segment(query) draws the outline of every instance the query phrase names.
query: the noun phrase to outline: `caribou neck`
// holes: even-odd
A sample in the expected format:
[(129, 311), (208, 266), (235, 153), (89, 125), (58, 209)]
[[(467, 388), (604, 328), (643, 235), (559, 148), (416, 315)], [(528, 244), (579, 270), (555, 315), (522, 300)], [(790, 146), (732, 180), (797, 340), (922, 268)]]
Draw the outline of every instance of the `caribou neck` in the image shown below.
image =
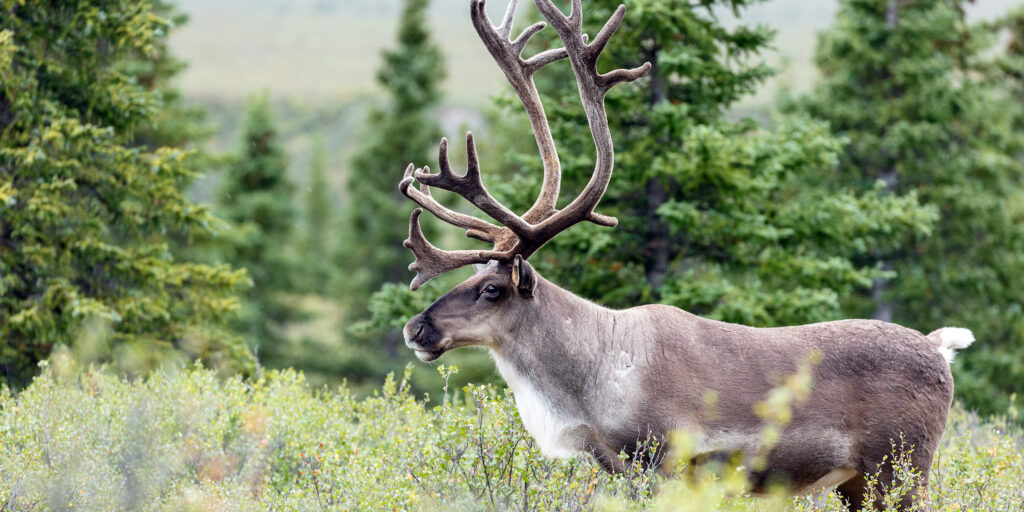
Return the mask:
[(590, 417), (595, 411), (595, 397), (600, 395), (603, 387), (610, 384), (607, 380), (614, 366), (609, 360), (624, 350), (623, 341), (617, 334), (622, 313), (601, 306), (579, 297), (538, 276), (539, 280), (533, 299), (537, 303), (523, 309), (513, 325), (504, 335), (504, 340), (491, 352), (503, 377), (515, 393), (522, 393), (524, 386), (529, 386), (571, 416)]

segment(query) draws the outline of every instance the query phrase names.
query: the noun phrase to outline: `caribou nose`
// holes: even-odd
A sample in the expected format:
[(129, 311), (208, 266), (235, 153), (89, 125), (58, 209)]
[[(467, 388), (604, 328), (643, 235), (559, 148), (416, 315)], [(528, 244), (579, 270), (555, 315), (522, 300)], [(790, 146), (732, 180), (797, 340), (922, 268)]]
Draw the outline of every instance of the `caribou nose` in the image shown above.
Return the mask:
[(427, 320), (419, 315), (409, 321), (403, 330), (407, 342), (412, 342), (417, 343), (421, 342), (425, 332), (429, 331), (427, 324)]
[(405, 344), (415, 352), (417, 358), (427, 362), (435, 360), (445, 351), (438, 346), (439, 335), (430, 318), (423, 315), (419, 315), (407, 323), (403, 331), (405, 338)]

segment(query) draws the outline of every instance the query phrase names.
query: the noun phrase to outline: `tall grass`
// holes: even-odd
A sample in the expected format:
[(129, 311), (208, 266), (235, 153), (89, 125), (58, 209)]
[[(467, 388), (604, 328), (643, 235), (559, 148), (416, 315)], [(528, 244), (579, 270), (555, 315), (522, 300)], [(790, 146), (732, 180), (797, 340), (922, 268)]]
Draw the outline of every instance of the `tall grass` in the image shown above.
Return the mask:
[[(143, 380), (126, 381), (95, 370), (74, 371), (56, 363), (19, 394), (0, 389), (0, 510), (740, 510), (843, 510), (836, 497), (748, 498), (742, 471), (692, 470), (670, 480), (636, 466), (624, 476), (604, 474), (587, 456), (558, 461), (543, 458), (522, 425), (511, 397), (491, 386), (471, 386), (432, 397), (412, 396), (407, 379), (389, 379), (375, 395), (359, 400), (345, 388), (310, 390), (301, 374), (292, 371), (270, 372), (255, 379), (221, 378), (203, 367), (160, 373)], [(1024, 506), (1024, 433), (1005, 418), (982, 419), (955, 407), (932, 471), (931, 500), (937, 510), (1021, 510)], [(441, 367), (443, 377), (449, 377), (453, 369)]]

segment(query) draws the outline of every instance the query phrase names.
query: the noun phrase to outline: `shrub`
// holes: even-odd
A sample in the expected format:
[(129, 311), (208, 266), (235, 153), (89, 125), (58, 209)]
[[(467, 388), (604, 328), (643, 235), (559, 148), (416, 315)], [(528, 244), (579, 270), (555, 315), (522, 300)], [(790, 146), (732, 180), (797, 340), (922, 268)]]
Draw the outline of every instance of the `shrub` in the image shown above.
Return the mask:
[[(66, 358), (55, 357), (31, 386), (16, 395), (6, 388), (0, 390), (0, 510), (429, 510), (433, 509), (498, 510), (842, 510), (836, 497), (755, 499), (745, 496), (743, 472), (693, 470), (672, 481), (638, 468), (623, 476), (608, 476), (586, 457), (552, 461), (540, 455), (507, 393), (492, 386), (473, 386), (418, 398), (410, 393), (408, 379), (388, 379), (380, 390), (366, 399), (356, 399), (346, 388), (310, 390), (300, 373), (279, 370), (250, 378), (219, 379), (213, 371), (199, 367), (155, 374), (144, 380), (127, 381), (96, 370), (74, 372)], [(1019, 483), (1024, 477), (1024, 435), (1012, 420), (981, 418), (956, 408), (932, 470), (931, 497), (938, 510), (1007, 510), (1019, 507), (1024, 497)], [(442, 377), (449, 378), (454, 369), (441, 366)]]

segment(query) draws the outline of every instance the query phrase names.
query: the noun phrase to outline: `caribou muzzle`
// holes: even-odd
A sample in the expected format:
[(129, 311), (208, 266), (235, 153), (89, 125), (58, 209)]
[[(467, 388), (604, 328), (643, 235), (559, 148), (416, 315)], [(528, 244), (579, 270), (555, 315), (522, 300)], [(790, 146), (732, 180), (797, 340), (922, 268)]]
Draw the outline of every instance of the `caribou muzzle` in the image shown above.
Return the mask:
[(424, 362), (429, 362), (438, 359), (447, 349), (446, 339), (426, 315), (420, 314), (409, 321), (403, 329), (403, 333), (406, 345), (413, 350), (417, 357)]

